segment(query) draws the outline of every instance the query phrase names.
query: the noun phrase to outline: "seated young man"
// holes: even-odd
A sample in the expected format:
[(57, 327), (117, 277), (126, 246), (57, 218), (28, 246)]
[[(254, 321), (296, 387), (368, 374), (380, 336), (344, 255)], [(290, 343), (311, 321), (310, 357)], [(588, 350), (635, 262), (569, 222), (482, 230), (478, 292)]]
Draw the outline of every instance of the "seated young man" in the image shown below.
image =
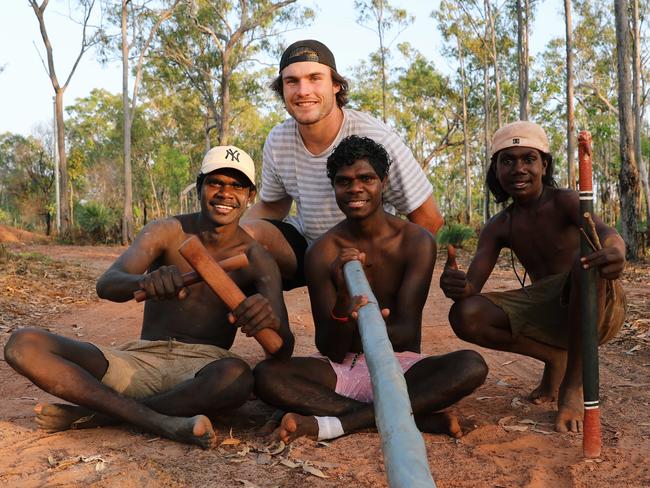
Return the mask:
[[(139, 234), (133, 243), (97, 281), (97, 292), (100, 297), (119, 302), (131, 300), (136, 290), (144, 289), (150, 299), (146, 302), (140, 339), (116, 347), (98, 346), (32, 328), (17, 330), (5, 346), (5, 358), (12, 367), (44, 390), (72, 404), (38, 404), (35, 409), (39, 426), (49, 431), (89, 427), (122, 421), (177, 441), (197, 444), (204, 448), (214, 446), (216, 437), (209, 419), (204, 415), (238, 407), (246, 401), (252, 391), (253, 377), (248, 364), (229, 351), (238, 327), (250, 337), (265, 327), (277, 331), (285, 342), (277, 357), (289, 357), (294, 347), (281, 290), (281, 278), (275, 261), (237, 223), (256, 193), (253, 161), (245, 152), (232, 145), (212, 148), (205, 156), (197, 182), (201, 208), (199, 213), (181, 215), (150, 223)], [(230, 316), (226, 305), (203, 283), (184, 288), (181, 273), (192, 270), (177, 249), (191, 235), (197, 235), (216, 261), (246, 252), (250, 265), (229, 274), (241, 289), (258, 292), (247, 298)]]
[[(580, 219), (578, 192), (556, 188), (553, 176), (553, 163), (546, 134), (542, 128), (534, 123), (521, 121), (504, 126), (494, 134), (491, 150), (492, 159), (487, 178), (487, 183), (497, 202), (505, 202), (512, 198), (512, 203), (486, 223), (480, 235), (477, 250), (466, 274), (462, 271), (446, 267), (439, 284), (447, 296), (455, 301), (449, 315), (451, 326), (461, 339), (486, 347), (530, 356), (544, 362), (545, 368), (540, 384), (530, 395), (534, 403), (558, 400), (555, 428), (561, 432), (581, 430), (583, 414), (580, 342), (580, 308), (579, 273), (581, 268), (598, 267), (598, 295), (600, 344), (611, 339), (621, 327), (625, 312), (625, 296), (618, 280), (624, 268), (625, 244), (616, 231), (594, 216), (597, 233), (603, 245), (602, 249), (580, 260)], [(503, 292), (480, 293), (504, 247), (515, 253), (525, 270), (521, 289)], [(526, 275), (530, 276), (531, 284), (524, 287)]]
[(389, 337), (404, 372), (417, 425), (424, 432), (443, 432), (455, 437), (462, 435), (457, 418), (439, 411), (457, 402), (483, 383), (487, 373), (487, 366), (479, 354), (472, 351), (460, 351), (431, 358), (420, 354), (422, 311), (428, 295), (434, 264), (434, 239), (428, 231), (419, 226), (386, 213), (382, 205), (382, 191), (386, 183), (390, 160), (383, 147), (366, 137), (349, 136), (339, 144), (327, 161), (327, 172), (333, 186), (337, 203), (347, 218), (327, 232), (310, 247), (306, 256), (306, 274), (316, 332), (316, 345), (322, 356), (293, 358), (288, 361), (267, 360), (259, 364), (254, 371), (256, 394), (266, 402), (287, 411), (277, 432), (280, 439), (288, 443), (301, 435), (316, 439), (330, 439), (374, 425), (373, 392), (354, 311), (363, 304), (363, 297), (349, 297), (343, 278), (342, 267), (348, 260), (362, 260), (366, 275), (385, 317)]

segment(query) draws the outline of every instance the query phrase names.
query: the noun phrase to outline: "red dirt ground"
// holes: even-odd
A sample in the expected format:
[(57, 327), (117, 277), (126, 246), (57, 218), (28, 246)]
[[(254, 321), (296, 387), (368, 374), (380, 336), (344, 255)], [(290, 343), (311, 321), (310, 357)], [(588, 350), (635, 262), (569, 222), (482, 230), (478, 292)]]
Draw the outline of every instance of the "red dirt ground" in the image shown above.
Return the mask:
[[(478, 348), (456, 339), (447, 322), (449, 303), (436, 284), (441, 270), (438, 264), (424, 315), (422, 351), (433, 355), (468, 347), (480, 351), (491, 368), (485, 384), (458, 405), (457, 412), (476, 427), (459, 441), (440, 435), (424, 435), (430, 466), (438, 487), (554, 487), (650, 487), (648, 456), (650, 449), (650, 308), (650, 266), (629, 266), (624, 282), (631, 308), (624, 330), (613, 342), (601, 348), (601, 384), (603, 451), (600, 459), (586, 461), (581, 455), (581, 435), (553, 433), (553, 406), (535, 406), (524, 399), (541, 376), (541, 363), (525, 357)], [(377, 487), (386, 486), (379, 435), (371, 431), (353, 434), (325, 444), (300, 439), (280, 453), (267, 449), (253, 434), (271, 411), (259, 401), (251, 401), (231, 416), (213, 420), (220, 440), (235, 438), (216, 449), (207, 451), (166, 440), (125, 426), (46, 434), (35, 427), (32, 409), (37, 402), (55, 400), (10, 369), (4, 360), (0, 362), (0, 485), (12, 486), (167, 487), (194, 486), (241, 487)], [(0, 345), (4, 345), (12, 329), (29, 324), (43, 327), (57, 333), (102, 344), (120, 343), (138, 336), (143, 304), (117, 304), (93, 298), (92, 282), (122, 250), (118, 248), (7, 244), (0, 256)], [(292, 328), (297, 338), (295, 355), (305, 355), (313, 353), (313, 324), (305, 288), (285, 294)], [(498, 268), (488, 283), (488, 289), (505, 289), (517, 286), (511, 269)], [(263, 357), (256, 342), (238, 338), (233, 349), (253, 364)], [(46, 264), (16, 265), (6, 255), (49, 256)], [(467, 266), (467, 256), (459, 262)]]

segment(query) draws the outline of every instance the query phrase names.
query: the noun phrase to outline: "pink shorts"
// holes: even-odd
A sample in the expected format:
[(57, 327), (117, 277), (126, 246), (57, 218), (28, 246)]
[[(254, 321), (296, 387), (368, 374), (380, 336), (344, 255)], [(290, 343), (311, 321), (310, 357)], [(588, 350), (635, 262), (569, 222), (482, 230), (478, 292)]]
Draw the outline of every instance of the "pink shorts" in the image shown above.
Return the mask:
[[(318, 353), (312, 357), (329, 361), (337, 377), (335, 392), (342, 396), (366, 403), (372, 403), (374, 398), (370, 376), (364, 353), (347, 353), (342, 363), (337, 363), (330, 360), (326, 357)], [(394, 353), (402, 369), (404, 374), (417, 362), (426, 357), (421, 354), (409, 351)]]

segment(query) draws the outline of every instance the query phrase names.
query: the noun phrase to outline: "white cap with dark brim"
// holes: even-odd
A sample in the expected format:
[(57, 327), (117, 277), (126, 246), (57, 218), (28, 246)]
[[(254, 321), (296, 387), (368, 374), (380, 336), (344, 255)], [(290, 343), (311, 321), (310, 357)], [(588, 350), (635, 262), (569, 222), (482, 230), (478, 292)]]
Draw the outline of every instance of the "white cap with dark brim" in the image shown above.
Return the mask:
[(500, 128), (494, 133), (490, 150), (490, 155), (493, 156), (500, 150), (517, 146), (533, 148), (548, 154), (550, 154), (548, 138), (543, 128), (535, 123), (527, 121), (516, 121)]
[(242, 172), (250, 181), (252, 185), (255, 185), (255, 167), (252, 158), (244, 151), (234, 146), (216, 146), (209, 150), (204, 156), (199, 174), (205, 175), (219, 169), (231, 168)]

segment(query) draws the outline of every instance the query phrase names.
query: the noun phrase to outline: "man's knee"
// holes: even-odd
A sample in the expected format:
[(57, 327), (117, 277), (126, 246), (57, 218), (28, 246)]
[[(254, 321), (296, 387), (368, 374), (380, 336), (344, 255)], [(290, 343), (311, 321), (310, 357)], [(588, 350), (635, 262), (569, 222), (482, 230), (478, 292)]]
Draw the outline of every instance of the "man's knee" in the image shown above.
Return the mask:
[(28, 362), (38, 351), (43, 350), (47, 347), (48, 337), (49, 333), (35, 328), (24, 328), (16, 331), (12, 334), (4, 348), (4, 357), (8, 364), (17, 371), (21, 373), (24, 371), (24, 367)]
[(204, 397), (209, 404), (216, 398), (223, 400), (225, 395), (229, 398), (234, 407), (242, 404), (248, 399), (253, 388), (253, 376), (250, 368), (246, 362), (237, 358), (226, 358), (210, 364), (201, 370), (197, 375), (198, 378), (202, 378), (205, 382), (204, 389)]
[(465, 373), (468, 386), (472, 390), (483, 384), (487, 376), (489, 369), (487, 364), (482, 356), (477, 352), (473, 350), (463, 350), (455, 352), (458, 356), (457, 362), (461, 370)]
[(483, 313), (485, 303), (482, 299), (475, 297), (471, 297), (454, 303), (451, 308), (449, 314), (449, 318), (450, 324), (455, 333), (459, 338), (468, 342), (474, 342), (479, 334), (481, 327), (487, 325), (482, 323), (486, 317)]
[(274, 359), (268, 359), (259, 363), (253, 370), (254, 378), (254, 391), (257, 396), (268, 403), (274, 403), (273, 400), (278, 393), (278, 389), (286, 382), (288, 374), (288, 362)]

